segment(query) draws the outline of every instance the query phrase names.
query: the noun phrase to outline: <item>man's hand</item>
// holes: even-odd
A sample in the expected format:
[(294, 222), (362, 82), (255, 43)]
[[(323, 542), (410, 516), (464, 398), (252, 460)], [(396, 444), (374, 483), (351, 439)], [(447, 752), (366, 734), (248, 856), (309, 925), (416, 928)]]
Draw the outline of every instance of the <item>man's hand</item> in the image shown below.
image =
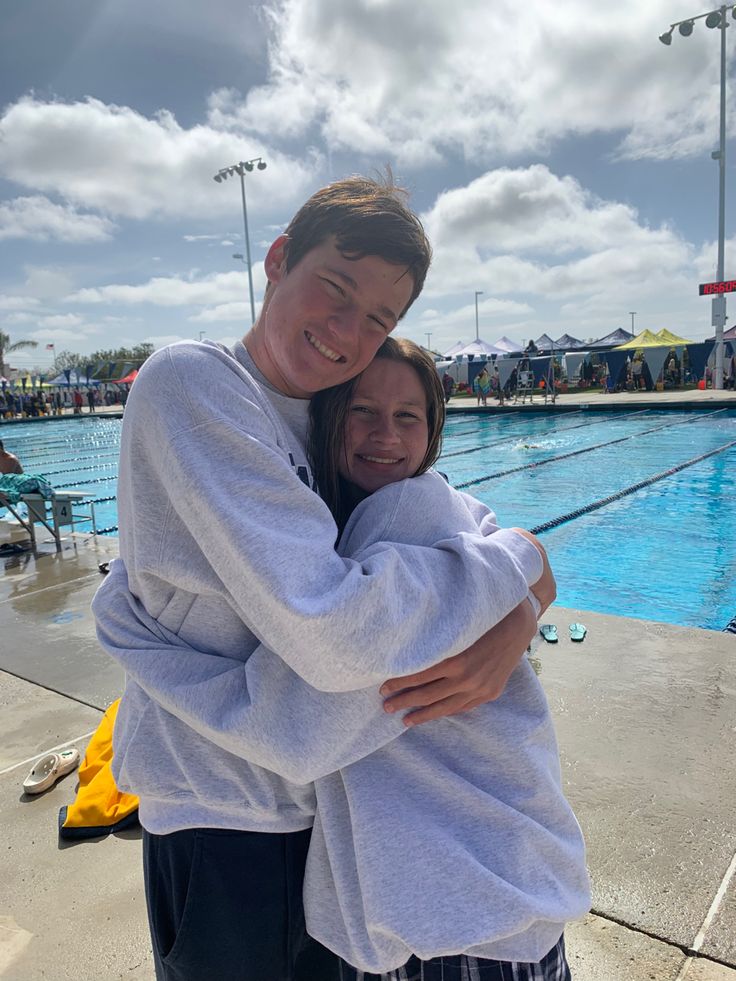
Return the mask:
[(404, 718), (405, 725), (411, 726), (463, 712), (500, 697), (512, 672), (518, 665), (537, 629), (537, 622), (530, 602), (525, 598), (516, 608), (463, 652), (447, 659), (430, 668), (412, 675), (389, 680), (381, 687), (380, 694), (392, 696), (385, 700), (384, 709), (389, 712), (416, 709)]
[(537, 548), (541, 555), (543, 563), (543, 573), (539, 580), (532, 585), (531, 589), (541, 606), (540, 616), (556, 600), (556, 583), (550, 567), (546, 551), (537, 537), (530, 532), (520, 528), (513, 528), (513, 530), (529, 540)]

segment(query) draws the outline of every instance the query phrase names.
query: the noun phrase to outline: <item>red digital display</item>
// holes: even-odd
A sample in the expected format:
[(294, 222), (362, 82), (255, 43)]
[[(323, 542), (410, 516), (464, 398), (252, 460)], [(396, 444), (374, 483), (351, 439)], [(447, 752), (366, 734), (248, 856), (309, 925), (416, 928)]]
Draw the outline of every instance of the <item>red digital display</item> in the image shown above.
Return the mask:
[(736, 280), (726, 281), (702, 284), (699, 285), (699, 295), (713, 295), (736, 292)]

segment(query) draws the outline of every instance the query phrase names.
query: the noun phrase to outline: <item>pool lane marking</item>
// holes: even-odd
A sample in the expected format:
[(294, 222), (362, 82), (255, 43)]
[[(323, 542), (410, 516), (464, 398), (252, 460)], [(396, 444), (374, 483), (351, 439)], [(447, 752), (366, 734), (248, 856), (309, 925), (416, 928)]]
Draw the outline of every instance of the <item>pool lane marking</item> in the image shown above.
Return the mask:
[[(468, 435), (480, 432), (487, 431), (487, 427), (483, 426), (461, 431), (448, 433), (451, 437)], [(583, 411), (579, 409), (568, 412), (563, 414), (568, 416), (579, 415)], [(495, 418), (495, 412), (494, 414), (485, 416), (484, 418)], [(453, 416), (447, 416), (446, 419), (454, 418), (454, 413)], [(509, 418), (507, 414), (504, 418)]]
[(736, 853), (735, 853), (714, 898), (710, 908), (690, 949), (695, 953), (699, 952), (705, 939), (706, 934), (712, 923), (726, 894), (730, 884), (736, 873)]
[(512, 474), (568, 459), (588, 452), (618, 444), (625, 441), (680, 425), (686, 425), (728, 410), (724, 409), (719, 409), (695, 418), (668, 423), (635, 433), (556, 456), (550, 457), (544, 459), (473, 479), (453, 486), (459, 489), (465, 489), (472, 486)]
[[(494, 448), (508, 443), (517, 441), (521, 438), (523, 434), (513, 436), (487, 444), (445, 454), (442, 454), (441, 459), (446, 459), (490, 448), (491, 444)], [(544, 433), (533, 434), (534, 438), (545, 438), (556, 433), (563, 434), (576, 429), (601, 424), (602, 420), (596, 419), (597, 420), (584, 422), (573, 426), (562, 428), (554, 428)], [(651, 408), (628, 413), (621, 413), (618, 418), (627, 418), (651, 412)], [(449, 436), (453, 437), (458, 434), (453, 433)]]
[(736, 439), (723, 445), (643, 480), (614, 494), (539, 525), (529, 530), (534, 534), (539, 534), (611, 504), (644, 488), (675, 474), (708, 458), (736, 446)]
[(90, 738), (97, 730), (96, 729), (77, 737), (76, 737), (56, 746), (41, 751), (28, 758), (17, 763), (12, 764), (0, 770), (0, 776), (4, 775), (12, 771), (35, 761), (42, 756), (52, 752), (57, 752), (79, 741)]

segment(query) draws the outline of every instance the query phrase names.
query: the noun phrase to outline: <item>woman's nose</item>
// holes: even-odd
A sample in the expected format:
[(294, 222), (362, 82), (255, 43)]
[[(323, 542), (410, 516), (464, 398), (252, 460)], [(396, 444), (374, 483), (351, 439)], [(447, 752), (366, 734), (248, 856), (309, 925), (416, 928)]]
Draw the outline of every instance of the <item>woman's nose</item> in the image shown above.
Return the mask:
[(396, 442), (398, 438), (398, 433), (396, 425), (392, 419), (379, 418), (375, 420), (372, 435), (376, 441), (387, 444)]

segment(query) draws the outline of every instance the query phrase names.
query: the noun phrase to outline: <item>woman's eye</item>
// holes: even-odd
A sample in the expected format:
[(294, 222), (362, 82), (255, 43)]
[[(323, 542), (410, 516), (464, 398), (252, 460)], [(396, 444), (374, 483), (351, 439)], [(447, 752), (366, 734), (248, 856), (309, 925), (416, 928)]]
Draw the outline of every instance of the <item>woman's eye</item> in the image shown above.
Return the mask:
[(352, 412), (361, 413), (369, 413), (370, 409), (366, 406), (358, 405), (354, 405), (350, 408)]

